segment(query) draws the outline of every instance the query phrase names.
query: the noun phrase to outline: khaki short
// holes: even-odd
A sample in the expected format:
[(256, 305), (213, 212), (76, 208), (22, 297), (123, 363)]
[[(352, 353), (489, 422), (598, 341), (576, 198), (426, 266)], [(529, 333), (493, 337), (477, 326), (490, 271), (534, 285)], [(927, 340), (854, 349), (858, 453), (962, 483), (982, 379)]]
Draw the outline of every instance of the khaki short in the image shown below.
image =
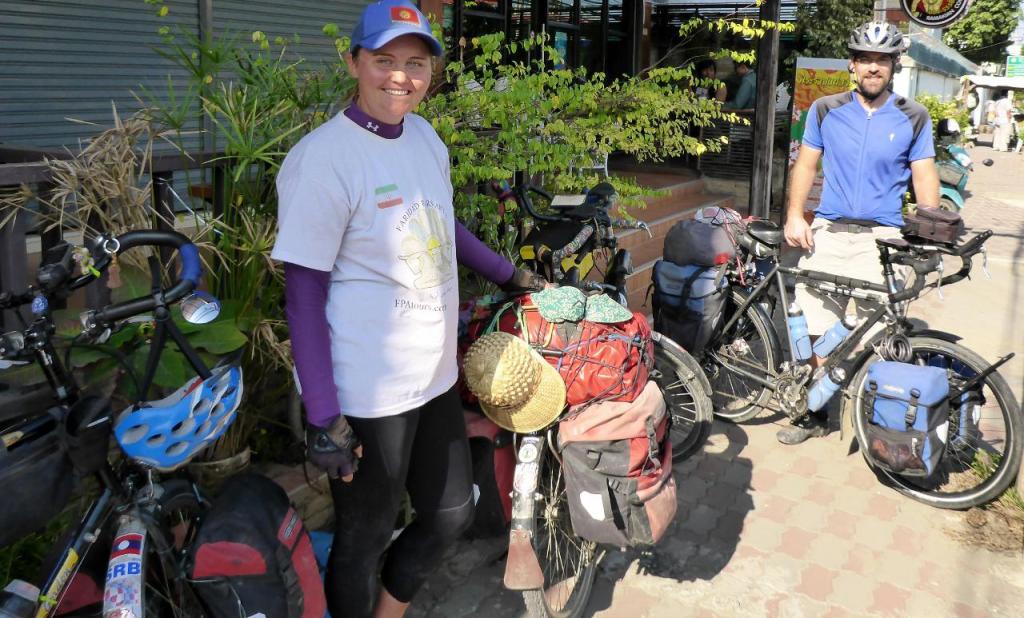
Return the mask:
[[(881, 226), (870, 228), (860, 228), (860, 232), (830, 231), (831, 221), (816, 217), (811, 225), (814, 237), (814, 246), (811, 251), (803, 252), (798, 263), (798, 268), (825, 272), (878, 283), (884, 283), (884, 276), (875, 239), (883, 238), (900, 238), (900, 228)], [(848, 314), (848, 305), (852, 300), (858, 317), (863, 320), (878, 308), (877, 304), (841, 296), (834, 296), (809, 289), (799, 282), (796, 286), (796, 300), (806, 316), (809, 333), (813, 336), (821, 336), (838, 320)], [(905, 267), (896, 267), (896, 274), (900, 287), (905, 279)], [(868, 334), (876, 333), (878, 324)], [(850, 307), (849, 314), (853, 314), (854, 309)]]

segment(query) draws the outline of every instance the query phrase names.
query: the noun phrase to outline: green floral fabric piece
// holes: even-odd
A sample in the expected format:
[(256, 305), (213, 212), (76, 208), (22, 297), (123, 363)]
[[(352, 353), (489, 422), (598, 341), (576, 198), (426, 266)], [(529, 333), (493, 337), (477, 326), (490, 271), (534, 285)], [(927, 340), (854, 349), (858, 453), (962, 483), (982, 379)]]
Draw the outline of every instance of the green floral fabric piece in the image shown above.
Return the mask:
[(626, 321), (633, 317), (632, 312), (605, 294), (602, 294), (588, 297), (586, 308), (585, 319), (593, 322), (602, 323), (616, 323)]
[(532, 294), (533, 301), (543, 318), (551, 323), (570, 322), (578, 322), (584, 319), (599, 323), (616, 323), (626, 321), (632, 318), (633, 313), (605, 294), (587, 296), (578, 288), (566, 286), (555, 288), (550, 288)]
[(542, 317), (549, 322), (557, 323), (566, 321), (575, 322), (581, 321), (586, 316), (587, 298), (579, 288), (568, 286), (563, 287), (549, 288), (533, 294), (531, 296)]

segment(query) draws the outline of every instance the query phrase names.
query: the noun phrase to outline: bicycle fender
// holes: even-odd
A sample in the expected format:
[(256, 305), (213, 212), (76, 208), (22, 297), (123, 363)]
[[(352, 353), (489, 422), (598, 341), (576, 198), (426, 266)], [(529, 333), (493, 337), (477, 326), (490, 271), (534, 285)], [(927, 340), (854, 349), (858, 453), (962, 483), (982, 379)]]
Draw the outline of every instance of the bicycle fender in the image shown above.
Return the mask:
[(543, 573), (531, 541), (532, 534), (527, 530), (513, 529), (510, 534), (510, 539), (506, 565), (503, 581), (505, 587), (510, 590), (529, 590), (542, 588), (544, 583)]

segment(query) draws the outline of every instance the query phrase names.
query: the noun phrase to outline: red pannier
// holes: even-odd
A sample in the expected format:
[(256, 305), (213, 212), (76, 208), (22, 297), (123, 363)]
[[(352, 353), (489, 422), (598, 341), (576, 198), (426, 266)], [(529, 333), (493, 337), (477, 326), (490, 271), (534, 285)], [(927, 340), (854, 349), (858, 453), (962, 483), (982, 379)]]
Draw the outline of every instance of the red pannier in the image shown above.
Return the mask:
[[(587, 321), (555, 323), (544, 320), (528, 294), (504, 305), (489, 319), (476, 319), (469, 324), (465, 347), (490, 330), (498, 330), (524, 337), (561, 375), (566, 385), (568, 406), (583, 406), (602, 401), (631, 402), (638, 397), (647, 383), (653, 363), (653, 342), (650, 327), (642, 313), (634, 312), (631, 320), (610, 324)], [(463, 393), (464, 401), (475, 402), (475, 398), (467, 391)]]
[(640, 396), (632, 402), (607, 401), (595, 404), (578, 413), (572, 408), (568, 417), (559, 424), (558, 440), (561, 453), (571, 520), (575, 534), (587, 540), (618, 546), (650, 546), (660, 540), (675, 516), (677, 508), (675, 479), (672, 474), (672, 448), (669, 432), (670, 422), (662, 392), (654, 381), (647, 382)]
[(188, 572), (191, 582), (212, 618), (264, 615), (269, 618), (322, 618), (326, 610), (326, 600), (310, 538), (300, 517), (291, 506), (284, 490), (268, 478), (254, 474), (245, 474), (230, 478), (199, 527), (196, 538), (189, 550)]

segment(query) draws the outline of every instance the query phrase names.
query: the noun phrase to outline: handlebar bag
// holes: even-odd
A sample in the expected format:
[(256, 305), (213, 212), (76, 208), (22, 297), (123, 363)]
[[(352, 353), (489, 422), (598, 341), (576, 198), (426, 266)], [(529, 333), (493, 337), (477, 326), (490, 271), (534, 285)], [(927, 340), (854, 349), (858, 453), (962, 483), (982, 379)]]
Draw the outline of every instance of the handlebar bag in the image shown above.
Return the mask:
[(255, 474), (245, 474), (229, 478), (200, 526), (195, 539), (188, 551), (187, 569), (194, 588), (205, 605), (211, 618), (233, 618), (258, 615), (286, 618), (324, 618), (326, 601), (311, 540), (300, 517), (291, 506), (284, 490), (268, 478)]
[(906, 476), (926, 477), (935, 472), (945, 450), (949, 430), (948, 377), (943, 368), (888, 361), (879, 361), (870, 366), (865, 386), (864, 401), (865, 413), (870, 415), (866, 430), (867, 443), (864, 447), (869, 459), (877, 466), (890, 472)]
[(632, 402), (601, 402), (581, 410), (572, 407), (568, 416), (559, 423), (558, 442), (561, 451), (571, 523), (575, 534), (590, 541), (622, 547), (650, 546), (658, 542), (674, 519), (677, 509), (676, 488), (671, 465), (671, 441), (668, 436), (669, 420), (664, 399), (656, 383), (652, 381), (647, 383), (641, 395)]
[(720, 267), (706, 267), (698, 265), (681, 266), (661, 259), (654, 265), (652, 279), (654, 289), (653, 304), (654, 329), (668, 337), (692, 354), (699, 355), (708, 343), (721, 319), (728, 286), (728, 281), (720, 274)]
[(37, 437), (23, 439), (13, 444), (11, 448), (0, 447), (0, 486), (3, 490), (3, 499), (0, 503), (0, 547), (9, 545), (32, 533), (41, 529), (64, 508), (71, 496), (76, 477), (66, 450), (57, 428), (58, 419), (63, 418), (65, 408), (54, 408), (46, 412), (55, 419), (54, 426)]
[(928, 242), (955, 245), (964, 233), (964, 224), (961, 216), (957, 213), (931, 207), (918, 207), (913, 214), (904, 216), (904, 224), (901, 229), (902, 235), (909, 240), (919, 242)]
[(739, 224), (727, 223), (718, 224), (706, 223), (692, 218), (675, 223), (665, 236), (663, 255), (665, 260), (678, 265), (717, 266), (735, 259), (738, 243), (738, 235), (742, 228)]

